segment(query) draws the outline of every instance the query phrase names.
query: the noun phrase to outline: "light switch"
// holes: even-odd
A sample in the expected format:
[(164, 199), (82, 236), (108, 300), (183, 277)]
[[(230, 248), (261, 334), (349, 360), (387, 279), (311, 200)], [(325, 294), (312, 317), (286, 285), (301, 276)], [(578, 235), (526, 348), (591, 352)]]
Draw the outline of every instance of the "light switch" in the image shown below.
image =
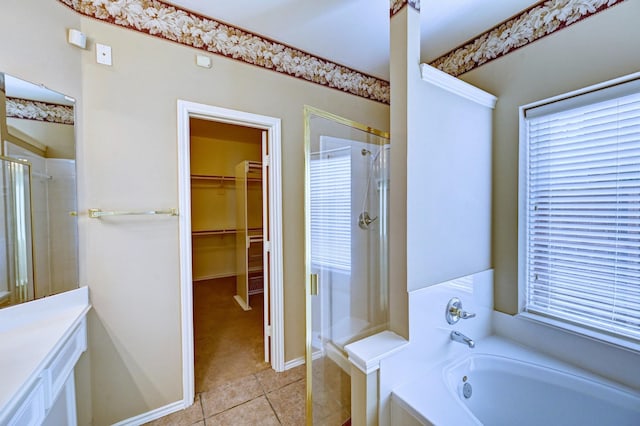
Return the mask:
[(106, 65), (111, 66), (112, 64), (112, 57), (111, 46), (96, 43), (96, 57), (97, 63)]

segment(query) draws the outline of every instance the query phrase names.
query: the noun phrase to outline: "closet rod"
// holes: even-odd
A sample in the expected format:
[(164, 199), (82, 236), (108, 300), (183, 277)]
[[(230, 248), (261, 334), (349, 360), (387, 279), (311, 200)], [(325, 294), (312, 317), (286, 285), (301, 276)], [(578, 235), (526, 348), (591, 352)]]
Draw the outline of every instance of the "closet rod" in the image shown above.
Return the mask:
[(88, 214), (90, 218), (99, 218), (107, 216), (114, 216), (137, 215), (163, 215), (178, 216), (178, 210), (174, 208), (167, 210), (160, 210), (138, 211), (103, 211), (100, 209), (93, 208), (88, 210)]

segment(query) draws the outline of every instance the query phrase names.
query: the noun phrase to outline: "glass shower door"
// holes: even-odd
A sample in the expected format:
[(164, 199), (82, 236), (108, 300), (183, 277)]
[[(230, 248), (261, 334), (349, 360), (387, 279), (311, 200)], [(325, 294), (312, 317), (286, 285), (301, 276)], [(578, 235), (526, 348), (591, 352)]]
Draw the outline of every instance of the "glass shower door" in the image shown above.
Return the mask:
[(34, 289), (32, 239), (31, 178), (31, 172), (29, 163), (0, 156), (0, 177), (2, 184), (2, 197), (0, 197), (0, 221), (1, 225), (0, 244), (0, 306), (20, 303), (35, 299)]
[(307, 278), (307, 424), (343, 425), (350, 417), (350, 365), (343, 346), (388, 328), (388, 187), (389, 141), (386, 134), (322, 111), (306, 106), (305, 113), (306, 164), (306, 266)]

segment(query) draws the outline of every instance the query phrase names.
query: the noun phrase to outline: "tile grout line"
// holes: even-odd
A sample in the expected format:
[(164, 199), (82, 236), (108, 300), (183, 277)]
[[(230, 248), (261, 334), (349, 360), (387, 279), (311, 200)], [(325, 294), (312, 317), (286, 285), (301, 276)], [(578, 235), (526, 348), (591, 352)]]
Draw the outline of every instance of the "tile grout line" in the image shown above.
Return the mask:
[(276, 385), (276, 389), (271, 389), (268, 393), (266, 385), (258, 376), (262, 371), (252, 373), (247, 377), (253, 377), (257, 382), (261, 390), (261, 394), (244, 402), (234, 405), (212, 415), (207, 418), (204, 408), (203, 394), (213, 391), (214, 390), (196, 392), (194, 403), (199, 403), (200, 405), (201, 418), (192, 424), (192, 426), (201, 422), (206, 426), (212, 418), (245, 404), (254, 401), (262, 396), (264, 396), (272, 411), (278, 423), (282, 425), (283, 421), (280, 417), (271, 400), (268, 394), (276, 392), (286, 387), (305, 380), (304, 377), (296, 379), (280, 385)]
[(263, 395), (267, 401), (279, 424), (283, 424), (277, 412), (273, 406), (269, 398), (265, 389), (265, 387), (260, 379), (258, 378), (256, 373), (252, 374), (254, 375), (259, 384), (262, 390), (263, 394)]
[(200, 403), (200, 405), (202, 417), (203, 423), (204, 421), (204, 426), (206, 426), (206, 419), (204, 411), (204, 409), (202, 401), (202, 394), (201, 392), (197, 394), (197, 397)]
[(223, 410), (210, 416), (205, 418), (205, 422), (207, 418), (212, 418), (227, 412), (233, 409), (241, 406), (250, 402), (254, 401), (264, 395), (261, 395), (243, 402), (230, 407)]
[[(227, 408), (224, 410), (214, 414), (208, 417), (208, 418), (212, 418), (216, 416), (220, 415), (228, 411), (255, 400), (263, 396), (265, 397), (276, 417), (279, 423), (282, 424), (277, 414), (265, 392), (264, 387), (261, 382), (256, 375), (256, 373), (252, 373), (251, 376), (253, 376), (260, 386), (263, 394), (256, 397), (235, 405)], [(205, 426), (207, 422), (207, 418), (204, 413), (204, 408), (201, 403), (201, 407), (203, 412), (203, 418), (205, 422)]]

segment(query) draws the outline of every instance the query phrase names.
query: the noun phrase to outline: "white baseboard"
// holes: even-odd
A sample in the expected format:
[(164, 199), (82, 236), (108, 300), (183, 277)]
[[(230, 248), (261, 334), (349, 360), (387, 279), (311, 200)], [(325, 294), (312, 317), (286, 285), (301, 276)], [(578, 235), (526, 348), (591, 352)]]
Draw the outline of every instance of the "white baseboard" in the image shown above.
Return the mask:
[(248, 305), (248, 303), (243, 300), (241, 296), (237, 295), (234, 295), (233, 297), (234, 299), (241, 308), (245, 311), (248, 311), (253, 309)]
[[(140, 415), (121, 421), (112, 425), (113, 426), (139, 426), (143, 424), (157, 419), (181, 410), (187, 408), (184, 403), (184, 401), (178, 401)], [(305, 356), (286, 361), (284, 365), (285, 371), (305, 364)], [(317, 359), (323, 356), (322, 351), (317, 351), (313, 353), (313, 360)]]
[[(285, 362), (284, 366), (285, 370), (288, 370), (296, 367), (305, 364), (305, 357), (303, 356)], [(325, 354), (321, 351), (315, 351), (312, 356), (313, 360), (315, 360), (320, 358)]]
[(284, 366), (285, 370), (288, 370), (296, 367), (305, 364), (305, 357), (300, 357), (290, 360), (291, 361), (286, 361)]
[(111, 426), (139, 426), (143, 424), (160, 418), (186, 408), (183, 401), (181, 400), (156, 409), (122, 421), (121, 421)]

